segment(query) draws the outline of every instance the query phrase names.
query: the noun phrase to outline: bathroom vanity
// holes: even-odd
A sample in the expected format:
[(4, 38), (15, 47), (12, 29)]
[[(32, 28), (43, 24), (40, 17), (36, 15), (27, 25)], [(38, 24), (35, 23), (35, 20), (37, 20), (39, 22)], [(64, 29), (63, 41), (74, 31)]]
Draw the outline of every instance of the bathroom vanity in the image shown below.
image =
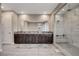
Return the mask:
[(17, 44), (49, 44), (53, 43), (53, 33), (51, 32), (16, 32), (14, 35), (14, 43)]

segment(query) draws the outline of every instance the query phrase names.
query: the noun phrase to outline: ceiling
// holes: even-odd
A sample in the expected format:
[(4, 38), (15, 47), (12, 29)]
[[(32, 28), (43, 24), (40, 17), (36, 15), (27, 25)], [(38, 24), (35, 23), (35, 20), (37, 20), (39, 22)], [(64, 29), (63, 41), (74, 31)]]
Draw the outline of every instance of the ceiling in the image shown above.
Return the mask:
[(1, 7), (2, 5), (2, 10), (12, 10), (18, 13), (19, 14), (23, 14), (21, 13), (28, 14), (51, 14), (51, 12), (55, 9), (58, 4), (59, 3), (2, 3)]
[(79, 7), (79, 3), (69, 3), (61, 9), (57, 14), (62, 14), (62, 15), (69, 10), (75, 9), (75, 8)]

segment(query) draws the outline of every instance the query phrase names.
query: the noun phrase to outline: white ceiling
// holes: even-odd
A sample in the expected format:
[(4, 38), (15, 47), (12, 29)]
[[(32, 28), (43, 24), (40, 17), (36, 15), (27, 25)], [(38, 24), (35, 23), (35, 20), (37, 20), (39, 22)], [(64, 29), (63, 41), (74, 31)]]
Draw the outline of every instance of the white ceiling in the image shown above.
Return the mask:
[(2, 3), (2, 8), (3, 6), (2, 10), (13, 10), (18, 13), (19, 13), (19, 14), (23, 12), (23, 13), (28, 14), (49, 14), (55, 9), (58, 4), (59, 3)]
[[(79, 7), (79, 3), (69, 3), (59, 11), (58, 14), (64, 14), (64, 13), (68, 11), (66, 10), (72, 9), (76, 9), (74, 8)], [(63, 11), (63, 9), (64, 9), (64, 10)]]

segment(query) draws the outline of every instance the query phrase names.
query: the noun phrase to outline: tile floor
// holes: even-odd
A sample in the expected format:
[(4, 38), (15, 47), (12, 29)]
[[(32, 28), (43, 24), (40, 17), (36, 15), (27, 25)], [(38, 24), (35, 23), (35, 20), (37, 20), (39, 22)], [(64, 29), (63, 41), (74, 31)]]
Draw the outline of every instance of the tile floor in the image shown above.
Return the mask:
[(79, 56), (79, 48), (73, 45), (66, 43), (68, 44), (64, 43), (66, 44), (62, 43), (57, 44), (67, 51), (73, 56)]
[(64, 56), (64, 54), (57, 48), (52, 44), (16, 44), (14, 45), (4, 45), (2, 46), (3, 50), (4, 51), (0, 53), (1, 56)]

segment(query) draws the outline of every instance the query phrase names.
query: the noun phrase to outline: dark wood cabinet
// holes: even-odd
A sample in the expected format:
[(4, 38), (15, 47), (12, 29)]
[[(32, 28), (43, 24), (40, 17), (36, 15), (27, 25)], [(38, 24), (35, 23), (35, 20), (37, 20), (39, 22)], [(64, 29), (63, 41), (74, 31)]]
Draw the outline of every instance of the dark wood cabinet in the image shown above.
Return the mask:
[(17, 44), (49, 44), (53, 43), (53, 33), (40, 34), (27, 34), (23, 33), (25, 34), (21, 33), (23, 34), (19, 33), (21, 34), (14, 34), (14, 43)]

